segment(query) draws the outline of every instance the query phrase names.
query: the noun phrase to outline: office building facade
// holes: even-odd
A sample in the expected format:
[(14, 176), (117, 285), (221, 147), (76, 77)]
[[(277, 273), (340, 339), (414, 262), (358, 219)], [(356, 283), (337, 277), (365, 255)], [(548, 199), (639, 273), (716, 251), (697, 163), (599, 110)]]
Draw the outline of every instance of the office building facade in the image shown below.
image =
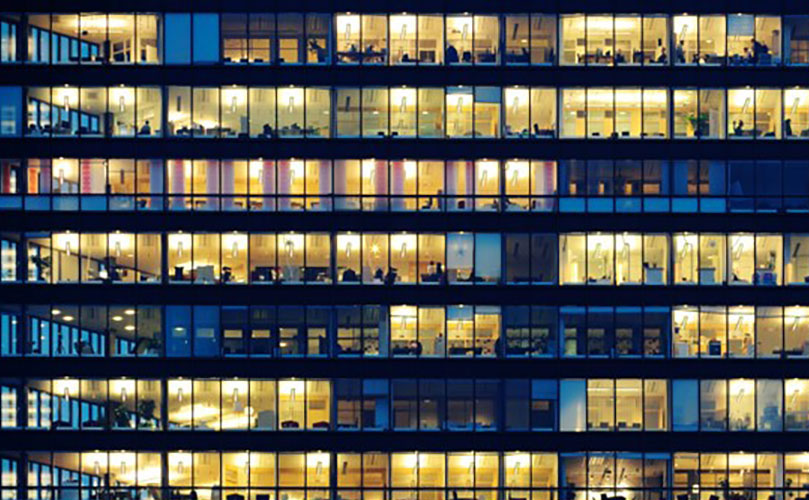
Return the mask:
[(798, 500), (809, 497), (809, 295), (809, 9), (799, 2), (545, 2), (409, 2), (407, 6), (311, 0), (295, 5), (253, 2), (78, 2), (67, 7), (37, 0), (7, 2), (0, 11), (0, 500)]

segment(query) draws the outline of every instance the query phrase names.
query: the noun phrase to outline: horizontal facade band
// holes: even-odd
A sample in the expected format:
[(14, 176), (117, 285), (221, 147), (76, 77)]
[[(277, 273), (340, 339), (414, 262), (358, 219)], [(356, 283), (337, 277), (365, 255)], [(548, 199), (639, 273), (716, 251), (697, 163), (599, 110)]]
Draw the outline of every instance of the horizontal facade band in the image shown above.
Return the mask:
[(71, 67), (26, 65), (4, 65), (0, 77), (0, 85), (119, 85), (189, 84), (200, 85), (291, 85), (312, 84), (342, 86), (356, 86), (359, 80), (364, 85), (403, 85), (434, 86), (457, 85), (460, 81), (465, 85), (543, 85), (576, 86), (580, 85), (637, 86), (673, 86), (684, 87), (704, 85), (709, 82), (713, 86), (806, 86), (809, 82), (809, 75), (805, 67), (750, 68), (700, 67), (619, 67), (511, 66), (498, 67), (410, 66), (353, 67), (337, 66), (287, 66), (283, 67), (241, 66), (106, 66), (75, 66)]
[(484, 374), (489, 377), (528, 378), (554, 377), (564, 374), (577, 377), (633, 377), (652, 378), (664, 375), (671, 378), (704, 377), (782, 377), (786, 379), (806, 376), (806, 359), (664, 359), (660, 358), (582, 359), (469, 358), (465, 359), (425, 358), (415, 359), (363, 358), (336, 359), (318, 358), (169, 358), (117, 358), (113, 359), (95, 358), (3, 358), (0, 368), (0, 377), (97, 377), (101, 374), (112, 377), (148, 376), (165, 378), (172, 377), (322, 377), (326, 376), (340, 378), (389, 376), (412, 378), (454, 377)]
[(55, 138), (51, 139), (3, 138), (0, 143), (4, 158), (66, 157), (129, 158), (189, 158), (193, 159), (220, 158), (311, 158), (354, 159), (358, 157), (385, 159), (427, 159), (444, 158), (465, 159), (560, 158), (595, 159), (613, 158), (630, 159), (706, 159), (743, 160), (760, 159), (805, 160), (807, 145), (801, 141), (664, 140), (611, 139), (593, 140), (560, 139), (554, 140), (458, 139), (277, 139), (251, 140), (229, 139), (200, 140), (170, 138), (148, 139)]
[(4, 284), (0, 289), (0, 303), (15, 303), (44, 304), (69, 302), (87, 304), (187, 304), (191, 302), (202, 305), (231, 304), (236, 305), (271, 304), (290, 304), (349, 305), (361, 303), (410, 304), (418, 305), (445, 304), (449, 301), (455, 304), (518, 305), (530, 302), (551, 305), (587, 304), (609, 306), (644, 305), (679, 305), (684, 303), (734, 306), (741, 304), (795, 306), (807, 301), (804, 288), (784, 287), (751, 287), (673, 286), (625, 287), (532, 285), (422, 286), (414, 285), (337, 287), (312, 285), (246, 286), (225, 285), (219, 286), (195, 286), (186, 284), (129, 286), (125, 285), (19, 284)]
[(709, 214), (703, 213), (620, 213), (600, 214), (560, 213), (424, 212), (419, 213), (353, 212), (165, 212), (113, 212), (101, 213), (69, 211), (39, 212), (26, 211), (7, 217), (3, 222), (3, 231), (68, 230), (73, 232), (126, 230), (135, 232), (152, 231), (265, 231), (269, 229), (276, 231), (420, 231), (492, 231), (515, 232), (626, 231), (656, 232), (661, 230), (694, 232), (709, 231), (799, 232), (806, 230), (807, 215), (803, 213), (774, 214), (766, 213)]
[(324, 450), (357, 452), (366, 451), (467, 451), (497, 451), (502, 450), (575, 452), (605, 450), (670, 452), (687, 451), (691, 452), (710, 451), (744, 450), (749, 452), (788, 451), (805, 451), (805, 440), (796, 439), (796, 433), (780, 432), (750, 433), (706, 433), (702, 432), (662, 433), (644, 432), (642, 436), (617, 433), (521, 433), (481, 432), (475, 433), (409, 433), (404, 439), (402, 433), (380, 432), (371, 434), (325, 432), (272, 434), (261, 437), (249, 432), (158, 432), (134, 433), (105, 431), (93, 432), (9, 431), (2, 434), (3, 450), (73, 450), (128, 449), (150, 451), (166, 450), (201, 451), (217, 450), (318, 451)]

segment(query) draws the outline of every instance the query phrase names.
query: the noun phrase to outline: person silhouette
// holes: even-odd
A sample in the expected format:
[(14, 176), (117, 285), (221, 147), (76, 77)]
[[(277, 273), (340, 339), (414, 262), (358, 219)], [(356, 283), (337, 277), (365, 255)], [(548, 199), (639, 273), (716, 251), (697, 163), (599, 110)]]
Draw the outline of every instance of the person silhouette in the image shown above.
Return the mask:
[(455, 63), (459, 62), (459, 58), (457, 49), (453, 45), (449, 44), (446, 50), (446, 61), (448, 64)]

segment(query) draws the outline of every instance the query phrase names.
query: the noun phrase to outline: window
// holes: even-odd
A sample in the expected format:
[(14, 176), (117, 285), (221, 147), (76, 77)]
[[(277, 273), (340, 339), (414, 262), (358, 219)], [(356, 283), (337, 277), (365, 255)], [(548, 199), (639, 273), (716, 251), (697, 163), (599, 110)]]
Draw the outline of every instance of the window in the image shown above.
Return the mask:
[(784, 61), (786, 65), (804, 65), (809, 64), (809, 30), (809, 16), (784, 16), (783, 19), (784, 42), (783, 40), (784, 52)]
[(220, 57), (219, 42), (220, 38), (219, 33), (219, 14), (195, 13), (193, 16), (193, 63), (198, 64), (203, 63), (207, 64), (220, 62)]
[[(167, 13), (164, 17), (165, 29), (165, 62), (168, 64), (190, 64), (191, 60), (191, 15), (179, 13)], [(200, 34), (200, 45), (203, 45), (202, 38), (206, 34)]]

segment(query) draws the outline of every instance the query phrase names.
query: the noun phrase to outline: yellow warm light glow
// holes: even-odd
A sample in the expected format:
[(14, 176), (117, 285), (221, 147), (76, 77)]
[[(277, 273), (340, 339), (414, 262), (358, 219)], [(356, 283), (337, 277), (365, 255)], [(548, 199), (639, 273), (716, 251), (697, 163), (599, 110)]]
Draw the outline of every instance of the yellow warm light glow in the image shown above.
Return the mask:
[(304, 89), (294, 87), (288, 88), (278, 88), (277, 93), (277, 99), (279, 110), (285, 112), (293, 111), (298, 108), (303, 106)]
[(53, 87), (52, 92), (52, 103), (56, 106), (63, 107), (66, 103), (71, 108), (77, 108), (79, 103), (79, 89), (75, 87)]
[(520, 107), (527, 106), (529, 99), (529, 90), (524, 88), (507, 88), (505, 91), (505, 104), (510, 109), (515, 105)]
[(109, 456), (109, 461), (110, 471), (114, 476), (117, 481), (120, 481), (126, 484), (135, 484), (138, 473), (138, 469), (136, 466), (136, 454), (129, 452), (112, 452)]
[(417, 19), (415, 15), (391, 15), (389, 19), (390, 33), (392, 38), (397, 39), (407, 38), (408, 39), (414, 39), (416, 34), (416, 25)]
[(304, 162), (301, 160), (292, 160), (288, 162), (290, 175), (290, 179), (303, 179), (304, 175)]
[(103, 31), (107, 29), (122, 29), (130, 27), (132, 23), (127, 22), (126, 18), (119, 16), (108, 16), (104, 14), (96, 15), (88, 15), (84, 14), (80, 16), (68, 16), (71, 21), (71, 26), (79, 28), (82, 30), (94, 30)]
[(278, 236), (278, 248), (281, 255), (286, 258), (290, 258), (303, 251), (304, 239), (304, 234), (283, 234)]
[(415, 252), (416, 246), (416, 235), (410, 234), (395, 234), (390, 236), (391, 253), (403, 257), (406, 253)]
[(53, 244), (55, 249), (62, 250), (67, 252), (69, 246), (69, 251), (73, 254), (78, 253), (79, 247), (79, 236), (75, 233), (58, 233), (53, 236)]
[(63, 396), (67, 395), (71, 397), (75, 397), (78, 396), (79, 390), (79, 381), (75, 379), (57, 379), (53, 381), (52, 389), (54, 394), (59, 396)]
[[(188, 404), (170, 413), (169, 417), (172, 422), (176, 422), (184, 424), (188, 424), (195, 420), (197, 422), (216, 420), (219, 416), (219, 407), (209, 406), (201, 404)], [(189, 401), (190, 399), (190, 395), (188, 395)]]
[(279, 383), (279, 394), (289, 396), (294, 392), (298, 397), (302, 398), (304, 393), (305, 385), (304, 381), (300, 380), (280, 380)]
[(414, 318), (417, 316), (417, 310), (416, 306), (391, 306), (391, 316), (399, 318), (403, 317), (407, 317)]
[(114, 233), (110, 233), (108, 237), (110, 252), (112, 254), (119, 250), (122, 251), (128, 251), (134, 249), (134, 235), (128, 234)]
[(182, 392), (183, 397), (188, 399), (190, 402), (192, 387), (192, 382), (189, 380), (171, 380), (168, 385), (169, 397), (176, 398)]
[(417, 162), (413, 161), (404, 161), (404, 167), (405, 177), (409, 179), (415, 177), (417, 172)]
[(338, 41), (347, 41), (353, 39), (359, 39), (360, 33), (360, 15), (338, 15), (336, 18), (336, 34)]
[(307, 453), (307, 466), (310, 468), (315, 468), (319, 466), (325, 470), (329, 465), (330, 461), (330, 457), (328, 453), (317, 452)]
[(360, 240), (360, 235), (349, 235), (344, 234), (338, 235), (337, 242), (337, 251), (339, 256), (347, 258), (354, 256), (359, 256)]
[(178, 251), (181, 247), (184, 252), (188, 252), (187, 255), (190, 259), (191, 246), (192, 242), (192, 236), (189, 234), (183, 234), (180, 233), (176, 234), (171, 234), (169, 238), (169, 249), (173, 251)]
[(222, 107), (224, 111), (229, 111), (234, 104), (238, 107), (243, 106), (247, 101), (247, 89), (243, 88), (238, 88), (226, 87), (221, 89)]
[(228, 381), (222, 381), (222, 389), (223, 399), (230, 399), (238, 396), (239, 400), (246, 402), (248, 391), (248, 381), (244, 380), (230, 380)]
[(795, 395), (799, 395), (803, 393), (805, 382), (801, 380), (795, 379), (791, 379), (785, 381), (785, 396), (788, 397)]
[(248, 237), (244, 234), (234, 234), (231, 233), (222, 235), (222, 248), (229, 254), (235, 250), (239, 252), (246, 250), (248, 243)]
[(409, 108), (414, 108), (416, 103), (416, 89), (404, 88), (390, 88), (390, 101), (391, 107), (395, 109), (399, 107), (403, 104)]
[(516, 467), (528, 467), (530, 463), (530, 457), (528, 453), (519, 453), (517, 454), (512, 454), (506, 455), (505, 460), (505, 467), (510, 470)]
[(728, 455), (728, 464), (730, 468), (736, 468), (753, 469), (755, 465), (755, 455), (751, 454), (732, 453)]
[(136, 384), (134, 380), (128, 379), (112, 379), (109, 383), (110, 396), (121, 399), (125, 396), (129, 400), (134, 401)]
[(132, 111), (131, 107), (135, 101), (135, 92), (134, 88), (128, 87), (109, 87), (109, 106), (111, 110), (122, 111), (118, 108), (122, 104), (126, 107), (123, 111)]
[(378, 162), (375, 160), (362, 160), (362, 174), (363, 178), (368, 179), (373, 179), (377, 172), (378, 166), (380, 169), (384, 168), (384, 162)]

